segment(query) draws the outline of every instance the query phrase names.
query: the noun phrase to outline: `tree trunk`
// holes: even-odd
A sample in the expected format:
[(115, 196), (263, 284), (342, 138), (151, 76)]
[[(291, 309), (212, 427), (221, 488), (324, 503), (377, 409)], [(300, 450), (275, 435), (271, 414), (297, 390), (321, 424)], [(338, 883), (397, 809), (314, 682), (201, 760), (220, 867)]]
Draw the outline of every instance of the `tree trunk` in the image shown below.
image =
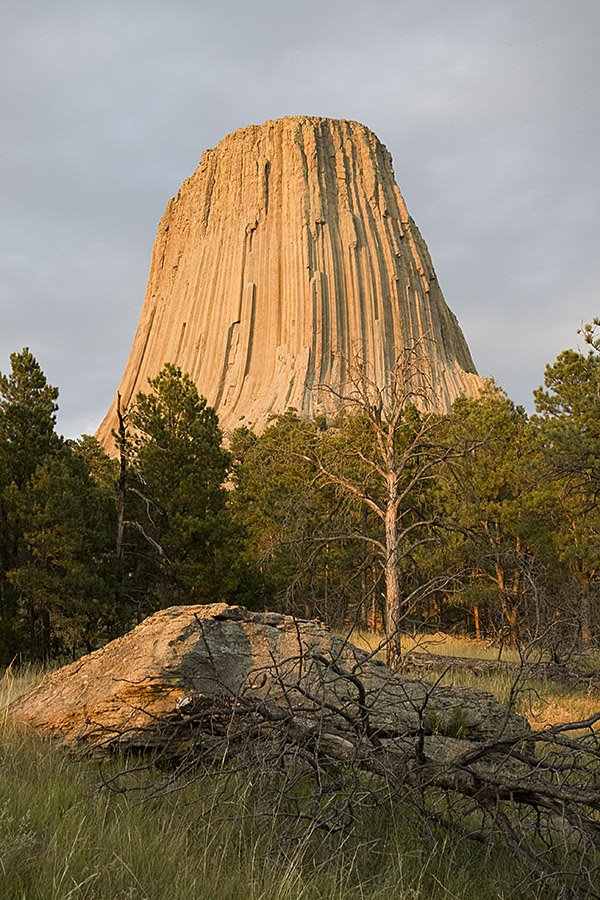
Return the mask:
[(588, 573), (582, 573), (581, 617), (581, 637), (583, 645), (589, 645), (592, 640), (591, 613), (591, 599), (590, 595), (591, 579)]
[(378, 584), (379, 576), (375, 567), (371, 565), (369, 573), (369, 618), (368, 629), (374, 634), (380, 631), (380, 621), (378, 595)]
[(503, 599), (501, 602), (504, 615), (508, 625), (509, 631), (509, 643), (512, 648), (516, 648), (518, 643), (517, 636), (518, 610), (515, 603), (510, 603)]
[(363, 559), (360, 576), (360, 581), (361, 585), (360, 592), (360, 611), (361, 617), (365, 630), (369, 631), (369, 604), (368, 575), (368, 571), (366, 567), (365, 559), (366, 553), (363, 552)]
[(392, 501), (387, 505), (385, 522), (386, 532), (386, 550), (385, 573), (386, 594), (385, 611), (385, 626), (387, 643), (386, 648), (386, 661), (388, 666), (393, 669), (397, 669), (400, 665), (402, 660), (401, 637), (400, 629), (402, 616), (399, 573), (398, 569), (399, 555), (397, 525), (397, 512), (396, 503)]
[(481, 641), (481, 632), (480, 621), (479, 606), (475, 604), (473, 611), (474, 617), (475, 631), (476, 639)]
[[(517, 598), (510, 589), (506, 587), (505, 571), (498, 564), (496, 567), (496, 579), (498, 587), (500, 591), (500, 602), (503, 614), (509, 629), (509, 645), (515, 649), (518, 643), (517, 636), (518, 609)], [(514, 595), (512, 601), (508, 599), (510, 595)], [(518, 585), (518, 579), (514, 582)]]

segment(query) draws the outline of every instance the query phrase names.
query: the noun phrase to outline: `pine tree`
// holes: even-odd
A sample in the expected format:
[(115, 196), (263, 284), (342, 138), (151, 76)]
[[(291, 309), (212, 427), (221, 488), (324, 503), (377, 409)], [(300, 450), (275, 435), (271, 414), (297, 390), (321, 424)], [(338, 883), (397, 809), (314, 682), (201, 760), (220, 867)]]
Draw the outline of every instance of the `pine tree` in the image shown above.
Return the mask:
[(534, 392), (537, 410), (540, 415), (540, 427), (544, 435), (549, 463), (556, 479), (557, 494), (556, 513), (556, 545), (561, 558), (569, 565), (579, 585), (581, 634), (585, 644), (592, 640), (594, 628), (594, 589), (600, 579), (600, 391), (600, 356), (594, 335), (594, 326), (587, 326), (586, 338), (592, 349), (585, 355), (572, 350), (563, 351), (553, 364), (546, 366), (544, 385)]
[(48, 661), (60, 655), (93, 649), (104, 637), (108, 609), (111, 538), (113, 517), (112, 498), (93, 478), (83, 456), (66, 444), (59, 455), (48, 459), (37, 467), (24, 489), (19, 491), (15, 483), (7, 489), (7, 500), (22, 526), (21, 549), (13, 567), (6, 572), (6, 579), (18, 595), (21, 629), (28, 635), (24, 655)]
[(11, 375), (0, 374), (0, 475), (3, 485), (13, 481), (19, 490), (25, 485), (40, 461), (57, 452), (61, 442), (55, 432), (58, 389), (49, 385), (38, 363), (27, 347), (20, 352), (11, 354)]
[(481, 636), (483, 612), (488, 612), (488, 621), (497, 622), (514, 646), (527, 632), (527, 601), (531, 587), (527, 577), (537, 550), (549, 541), (549, 525), (546, 514), (548, 499), (545, 491), (540, 447), (535, 430), (522, 407), (517, 407), (503, 391), (490, 382), (480, 398), (459, 398), (444, 424), (448, 442), (456, 447), (471, 442), (472, 449), (457, 460), (451, 471), (443, 473), (436, 486), (437, 502), (456, 527), (449, 533), (442, 564), (456, 572), (455, 591), (448, 597), (453, 604), (461, 604), (472, 613), (477, 635)]
[(167, 364), (155, 379), (149, 380), (150, 394), (138, 394), (130, 419), (133, 434), (130, 451), (131, 470), (128, 488), (128, 509), (125, 514), (131, 581), (140, 598), (140, 614), (150, 609), (175, 603), (216, 601), (229, 596), (235, 584), (233, 564), (237, 551), (237, 540), (227, 508), (225, 484), (231, 458), (222, 446), (222, 437), (215, 412), (199, 394), (192, 380), (174, 365)]
[(9, 660), (23, 650), (23, 625), (19, 607), (19, 593), (6, 574), (20, 564), (23, 551), (23, 524), (16, 499), (26, 490), (37, 467), (45, 461), (57, 455), (62, 443), (55, 432), (58, 389), (49, 385), (37, 361), (27, 347), (20, 352), (11, 354), (11, 373), (0, 375), (0, 657)]

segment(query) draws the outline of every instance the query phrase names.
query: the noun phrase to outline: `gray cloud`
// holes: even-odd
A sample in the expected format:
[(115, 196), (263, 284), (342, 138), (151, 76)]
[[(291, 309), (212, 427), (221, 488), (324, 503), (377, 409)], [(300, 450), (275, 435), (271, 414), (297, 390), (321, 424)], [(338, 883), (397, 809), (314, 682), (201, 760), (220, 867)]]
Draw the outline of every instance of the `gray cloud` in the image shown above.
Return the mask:
[(111, 399), (127, 357), (142, 302), (154, 232), (167, 200), (196, 166), (203, 150), (237, 127), (282, 115), (304, 113), (359, 119), (371, 127), (392, 151), (398, 182), (430, 248), (447, 301), (459, 317), (481, 373), (494, 375), (516, 400), (530, 405), (531, 390), (541, 382), (544, 365), (575, 340), (578, 324), (600, 313), (598, 239), (600, 195), (596, 154), (600, 136), (597, 44), (600, 10), (597, 0), (468, 0), (407, 2), (403, 0), (343, 0), (191, 2), (56, 0), (51, 4), (5, 0), (0, 16), (0, 100), (5, 136), (1, 153), (0, 278), (0, 369), (7, 370), (9, 352), (28, 344), (51, 380), (61, 388), (61, 428), (70, 435), (94, 430)]

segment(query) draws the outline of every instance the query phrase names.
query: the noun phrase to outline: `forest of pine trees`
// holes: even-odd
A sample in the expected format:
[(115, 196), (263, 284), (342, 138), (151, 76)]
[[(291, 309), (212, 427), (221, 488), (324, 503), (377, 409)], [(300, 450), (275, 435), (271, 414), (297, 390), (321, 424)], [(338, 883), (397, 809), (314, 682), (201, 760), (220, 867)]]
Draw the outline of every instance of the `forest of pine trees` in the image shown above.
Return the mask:
[(418, 411), (411, 392), (386, 398), (355, 392), (353, 412), (333, 423), (303, 421), (291, 410), (279, 417), (259, 436), (244, 427), (233, 434), (225, 448), (216, 416), (185, 373), (168, 363), (129, 409), (120, 409), (114, 457), (108, 457), (93, 437), (67, 441), (56, 434), (57, 389), (48, 384), (40, 365), (27, 348), (11, 356), (11, 371), (0, 375), (0, 664), (29, 660), (65, 660), (102, 645), (162, 606), (223, 600), (377, 630), (449, 629), (516, 646), (543, 639), (556, 658), (573, 646), (591, 644), (599, 639), (600, 547), (600, 346), (597, 322), (585, 328), (586, 353), (566, 350), (545, 370), (544, 385), (535, 392), (536, 413), (530, 417), (491, 382), (479, 400), (459, 399), (446, 417)]

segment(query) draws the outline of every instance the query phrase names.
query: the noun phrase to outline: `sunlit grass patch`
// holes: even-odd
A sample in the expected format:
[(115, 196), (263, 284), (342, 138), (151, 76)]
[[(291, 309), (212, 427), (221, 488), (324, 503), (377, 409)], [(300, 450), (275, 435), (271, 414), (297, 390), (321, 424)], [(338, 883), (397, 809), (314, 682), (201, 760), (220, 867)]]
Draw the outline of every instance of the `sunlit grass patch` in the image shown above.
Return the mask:
[[(415, 632), (402, 635), (402, 653), (425, 652), (436, 655), (461, 657), (488, 660), (492, 661), (501, 660), (508, 662), (519, 662), (520, 658), (518, 651), (506, 646), (500, 647), (492, 645), (488, 642), (477, 641), (469, 638), (447, 634), (440, 632)], [(381, 659), (385, 659), (385, 636), (379, 633), (375, 634), (358, 628), (346, 631), (339, 630), (338, 635), (349, 640), (353, 644), (369, 652), (382, 648), (377, 654)]]
[(18, 668), (10, 666), (3, 670), (0, 675), (0, 727), (5, 733), (12, 727), (8, 711), (9, 705), (20, 696), (35, 688), (39, 683), (47, 671), (43, 666), (29, 664)]
[[(427, 652), (435, 655), (497, 661), (515, 664), (509, 668), (501, 668), (488, 671), (472, 671), (461, 668), (451, 668), (443, 677), (442, 684), (476, 689), (490, 693), (504, 704), (516, 697), (515, 710), (527, 718), (533, 728), (537, 729), (576, 720), (584, 720), (600, 711), (600, 691), (571, 689), (558, 679), (544, 678), (526, 673), (527, 655), (520, 656), (517, 650), (504, 647), (500, 655), (498, 647), (463, 637), (437, 633), (416, 633), (402, 637), (404, 652)], [(385, 639), (382, 635), (354, 629), (349, 638), (352, 643), (369, 652), (376, 650)], [(577, 666), (582, 672), (600, 670), (600, 654), (591, 652), (577, 658)], [(436, 681), (441, 672), (417, 671), (409, 677), (420, 677)], [(385, 648), (376, 652), (376, 657), (385, 660)], [(523, 671), (518, 670), (522, 661), (524, 667)], [(539, 661), (536, 654), (532, 661)]]
[(0, 671), (0, 710), (5, 710), (6, 706), (19, 696), (27, 692), (37, 686), (48, 670), (41, 665), (33, 664), (28, 664), (17, 668), (10, 666)]

